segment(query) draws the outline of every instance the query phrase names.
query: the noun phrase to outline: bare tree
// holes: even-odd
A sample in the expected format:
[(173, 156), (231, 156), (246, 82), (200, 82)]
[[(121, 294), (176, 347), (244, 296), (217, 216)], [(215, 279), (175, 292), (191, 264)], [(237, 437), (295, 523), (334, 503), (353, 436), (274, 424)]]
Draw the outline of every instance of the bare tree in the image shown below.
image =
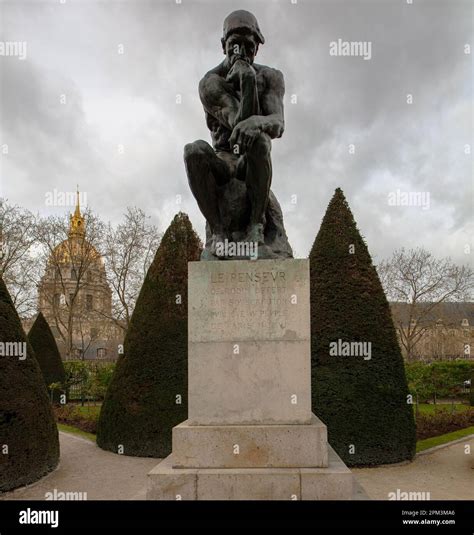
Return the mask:
[[(81, 341), (83, 355), (95, 338), (83, 329), (91, 312), (113, 321), (122, 331), (126, 331), (143, 281), (161, 240), (161, 234), (141, 209), (128, 207), (122, 221), (117, 226), (105, 225), (90, 210), (80, 216), (87, 225), (87, 232), (81, 232), (76, 229), (71, 235), (71, 220), (67, 215), (42, 218), (0, 199), (0, 269), (20, 315), (31, 316), (37, 311), (38, 305), (37, 289), (44, 301), (40, 306), (64, 344), (68, 355), (74, 349), (73, 338)], [(105, 260), (106, 275), (112, 291), (112, 312), (107, 306), (86, 310), (81, 300), (81, 291), (91, 283), (87, 273), (100, 261), (98, 251), (102, 253)]]
[(126, 331), (129, 325), (132, 313), (145, 276), (161, 240), (161, 234), (141, 209), (128, 207), (123, 221), (114, 228), (109, 222), (106, 230), (103, 250), (106, 263), (108, 280), (113, 290), (113, 318), (120, 327)]
[(400, 342), (405, 350), (408, 360), (412, 360), (415, 356), (415, 348), (427, 330), (432, 328), (436, 322), (436, 318), (434, 314), (441, 304), (450, 301), (466, 301), (470, 299), (473, 286), (473, 270), (467, 266), (459, 266), (453, 263), (450, 258), (437, 259), (429, 252), (423, 248), (412, 249), (407, 251), (403, 248), (394, 252), (390, 259), (382, 262), (378, 267), (379, 275), (389, 301), (404, 302), (408, 313), (393, 318), (398, 328)]
[(4, 280), (16, 309), (21, 318), (30, 318), (38, 312), (37, 285), (41, 275), (41, 269), (34, 255), (34, 245), (31, 250), (9, 267), (3, 275)]
[(35, 218), (31, 212), (16, 205), (9, 204), (6, 199), (0, 198), (0, 274), (3, 278), (8, 288), (14, 304), (19, 315), (23, 317), (33, 315), (36, 310), (36, 285), (40, 274), (37, 263), (34, 258), (35, 224)]

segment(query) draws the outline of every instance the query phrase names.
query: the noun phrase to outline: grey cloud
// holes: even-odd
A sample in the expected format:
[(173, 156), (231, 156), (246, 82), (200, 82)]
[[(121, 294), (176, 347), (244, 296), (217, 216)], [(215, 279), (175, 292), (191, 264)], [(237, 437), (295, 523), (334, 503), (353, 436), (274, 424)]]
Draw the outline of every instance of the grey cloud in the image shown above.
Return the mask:
[[(461, 262), (467, 261), (462, 248), (472, 234), (472, 205), (471, 160), (463, 154), (463, 146), (472, 139), (470, 115), (472, 104), (471, 58), (463, 53), (463, 45), (471, 40), (470, 9), (468, 3), (415, 1), (412, 6), (396, 0), (377, 2), (248, 2), (182, 0), (182, 5), (171, 2), (67, 2), (64, 6), (23, 2), (2, 5), (7, 36), (20, 35), (29, 42), (29, 59), (24, 62), (0, 57), (3, 90), (0, 102), (2, 114), (2, 138), (10, 139), (17, 149), (2, 165), (3, 188), (11, 199), (34, 209), (43, 209), (41, 193), (54, 187), (73, 188), (77, 179), (88, 192), (89, 203), (106, 218), (117, 219), (128, 203), (143, 207), (164, 229), (177, 209), (186, 210), (202, 236), (205, 224), (189, 191), (182, 161), (182, 145), (197, 138), (209, 139), (197, 93), (198, 79), (223, 58), (219, 43), (224, 15), (237, 7), (255, 12), (266, 39), (256, 60), (283, 70), (286, 84), (286, 130), (283, 138), (273, 142), (274, 172), (273, 188), (282, 204), (291, 244), (300, 256), (306, 255), (318, 230), (322, 216), (336, 186), (342, 186), (375, 259), (386, 257), (397, 247), (423, 245), (440, 255), (450, 254)], [(372, 41), (372, 60), (329, 56), (329, 42), (339, 39)], [(396, 189), (431, 192), (431, 210), (387, 206), (387, 194)], [(92, 103), (104, 109), (112, 102), (110, 119), (91, 116)], [(67, 110), (56, 105), (57, 94), (64, 91), (71, 95)], [(115, 146), (123, 140), (125, 153), (118, 157)], [(122, 116), (129, 118), (116, 128), (109, 125)], [(414, 105), (405, 103), (406, 93), (414, 94)], [(356, 144), (356, 154), (348, 155), (348, 143)], [(176, 194), (182, 195), (182, 205), (175, 204)], [(293, 194), (299, 199), (296, 207), (290, 203)], [(119, 43), (125, 47), (123, 56), (117, 53)], [(297, 104), (291, 104), (291, 95), (297, 95)], [(181, 95), (182, 103), (176, 105), (176, 94)]]

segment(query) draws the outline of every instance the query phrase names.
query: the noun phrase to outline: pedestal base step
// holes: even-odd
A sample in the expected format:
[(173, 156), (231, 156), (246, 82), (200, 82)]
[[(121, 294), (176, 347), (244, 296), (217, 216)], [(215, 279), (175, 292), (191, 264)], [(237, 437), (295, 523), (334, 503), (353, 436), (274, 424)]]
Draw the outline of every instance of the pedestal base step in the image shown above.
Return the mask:
[(314, 414), (310, 424), (276, 425), (264, 425), (192, 426), (186, 421), (172, 429), (173, 468), (277, 468), (328, 467), (327, 428)]
[(329, 466), (325, 468), (199, 468), (173, 468), (173, 453), (157, 465), (148, 475), (147, 500), (350, 500), (353, 495), (353, 475), (329, 445)]

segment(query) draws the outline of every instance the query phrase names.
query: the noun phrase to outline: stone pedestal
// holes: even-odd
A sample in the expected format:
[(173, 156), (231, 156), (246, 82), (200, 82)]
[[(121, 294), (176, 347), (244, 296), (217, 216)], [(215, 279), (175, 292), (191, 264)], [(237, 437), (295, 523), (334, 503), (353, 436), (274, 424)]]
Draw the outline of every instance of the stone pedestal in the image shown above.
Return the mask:
[(326, 427), (311, 411), (309, 268), (308, 260), (279, 260), (200, 262), (189, 262), (188, 293), (188, 335), (189, 399), (188, 420), (173, 429), (173, 453), (156, 466), (148, 475), (148, 499), (166, 500), (187, 499), (193, 500), (220, 499), (305, 499), (352, 499), (352, 474), (328, 444)]

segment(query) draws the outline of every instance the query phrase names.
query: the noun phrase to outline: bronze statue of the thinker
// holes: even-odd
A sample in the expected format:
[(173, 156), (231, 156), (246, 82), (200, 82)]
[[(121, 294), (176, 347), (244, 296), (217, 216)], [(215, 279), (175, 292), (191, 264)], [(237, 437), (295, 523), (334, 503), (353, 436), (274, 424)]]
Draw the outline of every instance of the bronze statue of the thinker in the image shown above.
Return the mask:
[(279, 70), (253, 63), (259, 46), (265, 42), (255, 16), (248, 11), (240, 10), (229, 14), (224, 22), (222, 45), (225, 58), (220, 64), (205, 74), (199, 84), (199, 95), (205, 111), (207, 125), (211, 133), (213, 148), (202, 139), (186, 145), (184, 151), (185, 165), (191, 190), (206, 220), (206, 246), (202, 255), (203, 260), (236, 258), (225, 253), (220, 245), (229, 242), (253, 244), (258, 248), (258, 258), (292, 258), (292, 251), (287, 239), (280, 206), (270, 188), (272, 177), (271, 140), (282, 136), (284, 129), (283, 99), (285, 90), (283, 75)]

